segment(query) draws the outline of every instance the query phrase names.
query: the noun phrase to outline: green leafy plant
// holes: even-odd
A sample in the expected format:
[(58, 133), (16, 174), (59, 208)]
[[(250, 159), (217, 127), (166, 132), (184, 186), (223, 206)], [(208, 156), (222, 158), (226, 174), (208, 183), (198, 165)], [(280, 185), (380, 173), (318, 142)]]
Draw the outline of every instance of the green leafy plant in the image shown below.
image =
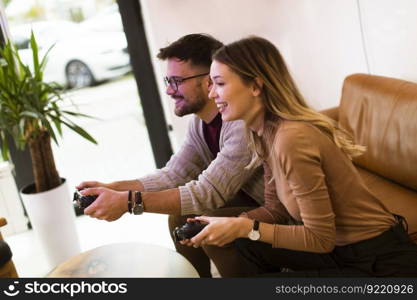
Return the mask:
[(9, 141), (11, 136), (17, 148), (23, 150), (29, 147), (33, 168), (36, 192), (46, 191), (61, 185), (61, 179), (56, 169), (51, 144), (51, 137), (58, 145), (57, 136), (62, 136), (62, 125), (66, 126), (91, 142), (97, 144), (92, 136), (70, 119), (74, 117), (90, 117), (87, 115), (63, 109), (58, 105), (63, 99), (61, 95), (63, 91), (62, 87), (57, 84), (43, 81), (43, 74), (47, 61), (47, 57), (52, 47), (48, 50), (42, 59), (39, 58), (39, 49), (35, 37), (32, 31), (30, 41), (32, 52), (33, 68), (23, 63), (15, 46), (9, 40), (0, 51), (1, 58), (0, 71), (0, 142), (2, 146), (2, 156), (6, 161), (9, 157)]

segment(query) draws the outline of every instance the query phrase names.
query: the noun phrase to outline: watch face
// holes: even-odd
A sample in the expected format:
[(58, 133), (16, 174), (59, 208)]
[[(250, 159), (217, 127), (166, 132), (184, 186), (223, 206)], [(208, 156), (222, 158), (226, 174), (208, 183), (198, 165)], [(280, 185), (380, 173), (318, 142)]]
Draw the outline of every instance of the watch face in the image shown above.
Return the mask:
[(254, 240), (254, 241), (259, 240), (260, 236), (260, 235), (259, 231), (255, 231), (253, 230), (251, 231), (250, 231), (248, 235), (249, 239)]
[(141, 205), (136, 205), (133, 209), (133, 214), (138, 215), (143, 213), (143, 206)]

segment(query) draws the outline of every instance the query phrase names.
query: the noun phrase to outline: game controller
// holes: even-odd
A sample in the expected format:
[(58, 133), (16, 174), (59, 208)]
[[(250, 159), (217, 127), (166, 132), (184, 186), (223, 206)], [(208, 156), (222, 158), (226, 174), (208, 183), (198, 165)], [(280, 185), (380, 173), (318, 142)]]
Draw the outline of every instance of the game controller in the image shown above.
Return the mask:
[(176, 242), (192, 238), (193, 237), (199, 233), (204, 227), (208, 225), (209, 224), (204, 224), (198, 221), (194, 221), (192, 222), (188, 222), (183, 225), (179, 227), (176, 227), (173, 232), (174, 238)]
[(80, 209), (84, 210), (86, 208), (94, 202), (98, 196), (96, 195), (88, 195), (86, 196), (81, 194), (78, 190), (74, 192), (73, 203)]

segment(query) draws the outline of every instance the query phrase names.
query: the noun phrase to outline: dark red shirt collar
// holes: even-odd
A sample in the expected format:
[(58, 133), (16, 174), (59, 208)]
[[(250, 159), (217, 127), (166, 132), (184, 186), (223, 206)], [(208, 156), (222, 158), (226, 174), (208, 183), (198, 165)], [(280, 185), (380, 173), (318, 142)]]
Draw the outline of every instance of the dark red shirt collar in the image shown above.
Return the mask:
[(210, 150), (214, 157), (216, 157), (218, 152), (220, 151), (219, 142), (221, 129), (222, 125), (222, 120), (220, 112), (211, 122), (206, 124), (207, 123), (203, 122), (203, 128), (204, 138)]

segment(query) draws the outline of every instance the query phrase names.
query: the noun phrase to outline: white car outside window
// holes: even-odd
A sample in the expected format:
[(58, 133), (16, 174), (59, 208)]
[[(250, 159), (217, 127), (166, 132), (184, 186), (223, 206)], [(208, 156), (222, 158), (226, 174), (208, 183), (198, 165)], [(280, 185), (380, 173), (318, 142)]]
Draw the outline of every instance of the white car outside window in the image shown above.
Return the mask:
[(30, 32), (33, 30), (40, 48), (40, 53), (42, 57), (50, 47), (54, 46), (48, 56), (49, 58), (44, 74), (44, 79), (48, 81), (54, 81), (70, 88), (80, 88), (88, 86), (100, 81), (123, 75), (131, 70), (129, 55), (127, 49), (127, 44), (125, 36), (123, 32), (100, 32), (89, 30), (75, 23), (67, 21), (43, 21), (11, 27), (11, 33), (13, 42), (15, 43), (24, 62), (30, 64), (31, 60), (31, 51), (29, 47)]

